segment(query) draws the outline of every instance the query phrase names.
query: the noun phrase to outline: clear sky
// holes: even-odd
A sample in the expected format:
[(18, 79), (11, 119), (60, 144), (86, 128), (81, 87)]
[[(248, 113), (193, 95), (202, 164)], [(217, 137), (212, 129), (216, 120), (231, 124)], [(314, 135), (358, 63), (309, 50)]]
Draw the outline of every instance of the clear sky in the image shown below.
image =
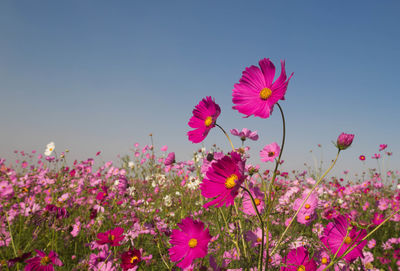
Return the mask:
[[(337, 172), (347, 169), (353, 173), (378, 164), (370, 158), (379, 149), (379, 144), (386, 143), (394, 154), (385, 163), (387, 168), (400, 169), (399, 119), (400, 115), (399, 73), (400, 53), (400, 1), (133, 1), (9, 1), (0, 1), (0, 127), (0, 156), (14, 161), (14, 150), (43, 152), (47, 143), (54, 140), (58, 152), (70, 148), (70, 159), (86, 159), (101, 149), (103, 159), (117, 161), (117, 155), (130, 154), (134, 143), (150, 144), (149, 133), (153, 133), (158, 154), (161, 146), (168, 145), (170, 151), (175, 151), (178, 160), (190, 159), (193, 151), (203, 146), (209, 147), (214, 143), (229, 152), (229, 146), (222, 133), (214, 128), (203, 144), (193, 144), (187, 140), (188, 122), (194, 106), (205, 96), (213, 96), (223, 111), (218, 121), (226, 130), (245, 127), (259, 132), (260, 140), (250, 144), (254, 161), (259, 163), (258, 151), (265, 145), (281, 139), (281, 119), (277, 107), (269, 119), (245, 118), (232, 108), (232, 90), (245, 67), (257, 64), (261, 58), (268, 57), (276, 64), (278, 74), (280, 70), (279, 60), (285, 59), (287, 72), (294, 74), (282, 105), (287, 121), (287, 140), (285, 148), (283, 169), (304, 169), (304, 163), (314, 165), (311, 149), (319, 160), (322, 149), (325, 166), (334, 157), (336, 149), (330, 144), (342, 131), (355, 134), (353, 146), (344, 152), (338, 163)], [(362, 154), (368, 156), (364, 166), (357, 158)]]

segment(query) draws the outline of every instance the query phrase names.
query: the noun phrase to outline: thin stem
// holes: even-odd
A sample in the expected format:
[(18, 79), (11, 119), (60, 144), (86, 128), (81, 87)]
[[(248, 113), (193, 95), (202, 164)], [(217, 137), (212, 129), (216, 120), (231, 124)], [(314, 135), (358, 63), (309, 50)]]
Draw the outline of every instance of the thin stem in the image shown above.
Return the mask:
[(8, 216), (7, 212), (5, 212), (7, 224), (8, 224), (8, 227), (10, 235), (11, 242), (13, 249), (15, 257), (17, 257), (17, 254), (15, 246), (13, 239), (13, 237), (10, 224), (8, 217)]
[[(271, 181), (269, 185), (268, 191), (267, 210), (265, 214), (267, 217), (266, 234), (267, 238), (267, 242), (266, 247), (267, 247), (266, 256), (266, 263), (265, 270), (268, 270), (268, 264), (270, 255), (269, 254), (269, 240), (268, 235), (269, 237), (270, 220), (271, 204), (272, 188), (274, 184), (277, 175), (277, 171), (280, 164), (280, 162), (284, 147), (286, 135), (286, 127), (284, 114), (282, 109), (278, 102), (276, 104), (279, 109), (281, 114), (283, 127), (282, 140), (280, 152), (277, 160)], [(264, 193), (266, 192), (265, 190)]]
[(216, 123), (215, 122), (215, 126), (219, 127), (225, 135), (230, 143), (231, 146), (233, 151), (235, 151), (234, 145), (233, 144), (229, 136), (226, 132), (221, 126)]
[(257, 207), (253, 196), (249, 190), (246, 187), (242, 186), (241, 187), (242, 189), (246, 191), (249, 195), (251, 199), (253, 207), (255, 210), (257, 214), (257, 216), (261, 225), (262, 232), (261, 249), (259, 252), (258, 265), (258, 270), (262, 270), (262, 260), (264, 248), (264, 225), (263, 220), (259, 212)]
[(337, 156), (331, 165), (319, 179), (312, 188), (305, 199), (303, 201), (301, 205), (298, 209), (295, 214), (290, 220), (289, 224), (284, 231), (272, 252), (271, 255), (275, 255), (274, 254), (279, 246), (288, 230), (297, 216), (298, 214), (305, 204), (305, 203), (311, 195), (312, 193), (331, 169), (332, 169), (336, 162), (339, 156), (340, 152), (340, 150), (338, 150)]

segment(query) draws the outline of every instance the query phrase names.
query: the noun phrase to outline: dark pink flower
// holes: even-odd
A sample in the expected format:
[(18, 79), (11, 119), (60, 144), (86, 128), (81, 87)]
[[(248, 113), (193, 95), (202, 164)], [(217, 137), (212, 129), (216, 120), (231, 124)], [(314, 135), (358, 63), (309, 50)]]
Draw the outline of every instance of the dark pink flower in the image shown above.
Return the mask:
[(138, 264), (141, 260), (141, 254), (139, 250), (133, 248), (126, 252), (122, 253), (121, 258), (121, 268), (125, 271), (129, 270), (129, 269), (133, 268), (138, 265)]
[(273, 81), (275, 74), (275, 66), (269, 59), (263, 58), (259, 63), (260, 68), (255, 66), (247, 67), (243, 72), (238, 84), (235, 84), (232, 95), (232, 102), (236, 105), (232, 107), (248, 117), (252, 115), (267, 119), (273, 111), (273, 106), (280, 100), (284, 100), (284, 96), (286, 92), (289, 81), (293, 74), (293, 72), (287, 80), (285, 68), (285, 62), (281, 60), (281, 74), (274, 83)]
[(290, 250), (288, 254), (284, 259), (284, 263), (282, 267), (281, 266), (281, 271), (313, 271), (317, 270), (317, 267), (315, 261), (311, 258), (310, 257), (308, 252), (304, 247), (300, 247), (295, 249)]
[(221, 159), (211, 164), (200, 186), (203, 196), (207, 198), (215, 198), (215, 199), (203, 205), (204, 209), (212, 205), (216, 205), (216, 207), (220, 207), (224, 205), (228, 206), (233, 205), (235, 196), (236, 198), (240, 186), (244, 180), (244, 162), (238, 153), (232, 152), (230, 156), (226, 155)]
[(181, 230), (175, 229), (172, 230), (171, 238), (170, 242), (172, 246), (169, 250), (170, 258), (172, 262), (178, 262), (177, 267), (185, 268), (192, 264), (193, 260), (197, 258), (202, 258), (206, 256), (208, 252), (208, 245), (211, 239), (208, 228), (204, 229), (204, 223), (197, 220), (192, 220), (189, 216), (177, 224), (180, 229)]
[(199, 143), (203, 141), (207, 136), (210, 130), (215, 127), (215, 123), (221, 111), (219, 105), (215, 103), (214, 99), (209, 96), (205, 98), (198, 104), (193, 111), (193, 115), (189, 121), (188, 125), (196, 130), (193, 130), (187, 133), (190, 141), (194, 143)]
[(387, 148), (387, 144), (380, 144), (379, 151), (385, 150)]
[(99, 233), (98, 232), (97, 237), (99, 240), (95, 241), (100, 245), (109, 244), (112, 246), (119, 246), (122, 244), (118, 243), (124, 239), (124, 234), (123, 236), (124, 229), (119, 227), (117, 227), (113, 229), (105, 232), (103, 233)]
[(53, 265), (59, 266), (63, 265), (56, 252), (52, 251), (47, 255), (43, 251), (37, 250), (36, 251), (38, 255), (38, 256), (32, 258), (27, 260), (26, 261), (27, 264), (24, 269), (26, 271), (53, 271), (54, 269)]
[(362, 250), (366, 244), (368, 240), (361, 241), (366, 235), (366, 230), (357, 231), (355, 227), (350, 224), (348, 218), (342, 215), (342, 216), (337, 217), (334, 221), (329, 223), (324, 230), (323, 235), (321, 239), (322, 243), (329, 249), (332, 255), (334, 255), (337, 253), (338, 258), (342, 256), (345, 252), (348, 249), (356, 244), (355, 248), (348, 253), (344, 258), (348, 263), (363, 255)]
[(380, 154), (376, 154), (375, 152), (374, 156), (370, 157), (373, 159), (378, 159), (382, 156)]
[(385, 219), (383, 214), (378, 213), (374, 213), (374, 216), (372, 221), (374, 225), (380, 225)]
[(336, 145), (339, 150), (344, 150), (348, 148), (352, 143), (354, 138), (354, 134), (349, 134), (341, 133), (337, 139), (337, 141)]

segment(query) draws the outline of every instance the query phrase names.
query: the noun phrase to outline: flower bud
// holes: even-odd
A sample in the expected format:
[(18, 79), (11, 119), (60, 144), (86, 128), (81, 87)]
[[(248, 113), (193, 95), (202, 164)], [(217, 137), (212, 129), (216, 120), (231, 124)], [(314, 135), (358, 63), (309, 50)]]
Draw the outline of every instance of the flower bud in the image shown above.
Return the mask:
[(338, 138), (337, 140), (337, 144), (336, 145), (339, 150), (344, 150), (348, 148), (352, 143), (354, 138), (354, 134), (349, 134), (341, 133)]

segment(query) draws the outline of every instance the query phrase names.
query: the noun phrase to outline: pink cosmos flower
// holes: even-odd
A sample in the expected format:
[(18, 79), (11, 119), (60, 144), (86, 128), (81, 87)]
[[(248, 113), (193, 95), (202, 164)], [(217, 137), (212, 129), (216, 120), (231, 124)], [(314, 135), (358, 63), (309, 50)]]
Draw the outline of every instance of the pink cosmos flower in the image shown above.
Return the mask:
[(359, 158), (362, 162), (363, 161), (367, 158), (363, 155), (360, 155)]
[(161, 151), (167, 151), (168, 150), (168, 146), (166, 145), (164, 145), (161, 149)]
[(230, 131), (232, 135), (240, 137), (241, 140), (244, 141), (248, 138), (254, 141), (258, 140), (259, 137), (257, 131), (252, 132), (252, 131), (246, 128), (243, 128), (242, 131), (239, 132), (237, 129), (231, 129)]
[(194, 259), (198, 258), (202, 258), (206, 256), (208, 252), (208, 245), (211, 239), (208, 228), (204, 229), (204, 223), (197, 220), (192, 220), (189, 216), (177, 224), (180, 229), (181, 230), (175, 229), (172, 230), (171, 238), (170, 242), (172, 246), (169, 250), (170, 259), (174, 262), (178, 262), (177, 267), (185, 268), (191, 265)]
[(260, 151), (260, 155), (261, 161), (266, 162), (273, 162), (275, 158), (279, 156), (280, 152), (280, 148), (278, 144), (275, 142), (268, 145), (267, 145)]
[(58, 255), (56, 252), (52, 251), (47, 255), (43, 251), (37, 250), (36, 251), (38, 255), (38, 256), (32, 258), (27, 260), (26, 261), (27, 264), (24, 269), (26, 271), (53, 271), (54, 269), (53, 265), (60, 266), (64, 265), (58, 257)]
[(387, 148), (387, 144), (380, 144), (379, 151), (385, 150)]
[(355, 227), (351, 226), (349, 219), (342, 215), (341, 215), (327, 225), (324, 231), (323, 235), (321, 239), (322, 243), (329, 249), (332, 255), (334, 255), (337, 253), (338, 258), (342, 256), (345, 252), (348, 249), (356, 244), (355, 248), (343, 258), (348, 262), (350, 262), (363, 255), (362, 251), (363, 247), (367, 244), (367, 240), (360, 242), (367, 234), (365, 230), (357, 231)]
[(173, 152), (169, 153), (164, 162), (165, 165), (168, 166), (173, 164), (174, 162), (175, 164), (175, 154), (176, 153)]
[[(260, 189), (259, 187), (255, 186), (254, 187), (250, 187), (249, 191), (250, 191), (254, 199), (257, 208), (260, 214), (264, 209), (264, 200), (265, 198), (263, 193)], [(243, 194), (243, 198), (242, 207), (243, 212), (249, 215), (256, 215), (256, 212), (253, 206), (253, 204), (251, 198), (247, 192)]]
[(112, 246), (119, 246), (122, 244), (118, 243), (124, 239), (124, 234), (123, 236), (124, 229), (119, 227), (117, 227), (113, 229), (105, 232), (103, 233), (98, 233), (97, 236), (98, 240), (96, 242), (101, 245), (105, 244), (109, 244)]
[(370, 157), (373, 159), (378, 159), (382, 156), (380, 154), (376, 154), (375, 152), (374, 156)]
[(247, 67), (243, 72), (238, 84), (235, 83), (232, 95), (232, 102), (236, 105), (232, 107), (248, 117), (252, 115), (267, 119), (273, 111), (273, 106), (280, 100), (284, 100), (284, 96), (286, 92), (289, 81), (293, 75), (293, 72), (287, 80), (285, 68), (285, 62), (281, 60), (281, 74), (274, 83), (273, 81), (275, 74), (275, 65), (268, 59), (263, 58), (259, 63), (260, 68), (255, 66)]
[(374, 213), (374, 216), (372, 221), (374, 225), (380, 225), (385, 219), (384, 215), (379, 213)]
[(216, 207), (220, 207), (224, 205), (228, 206), (233, 205), (235, 196), (236, 198), (240, 186), (244, 180), (244, 171), (245, 163), (237, 152), (232, 152), (230, 156), (226, 155), (221, 159), (211, 164), (211, 165), (207, 171), (206, 176), (201, 183), (200, 188), (204, 197), (209, 198), (215, 198), (215, 199), (203, 205), (204, 209), (212, 205), (216, 205)]
[(284, 259), (284, 266), (281, 267), (281, 271), (315, 271), (317, 268), (315, 261), (311, 258), (310, 257), (308, 251), (303, 247), (298, 247), (298, 248), (290, 250), (288, 254)]
[(207, 136), (209, 132), (215, 125), (217, 119), (221, 112), (219, 105), (215, 103), (214, 99), (209, 96), (205, 98), (198, 104), (193, 111), (193, 115), (189, 121), (188, 125), (192, 128), (196, 129), (191, 131), (187, 132), (189, 140), (195, 143), (199, 143), (203, 141)]
[(346, 134), (342, 132), (342, 133), (338, 136), (336, 145), (339, 150), (344, 150), (348, 148), (352, 143), (354, 138), (354, 134)]

